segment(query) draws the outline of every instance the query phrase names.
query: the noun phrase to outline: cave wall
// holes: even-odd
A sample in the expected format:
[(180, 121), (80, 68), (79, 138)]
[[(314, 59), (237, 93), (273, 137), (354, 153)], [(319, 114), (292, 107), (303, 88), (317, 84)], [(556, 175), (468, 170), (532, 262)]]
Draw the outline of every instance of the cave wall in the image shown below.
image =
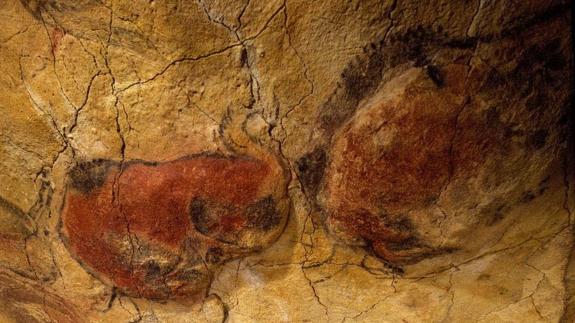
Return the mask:
[(575, 320), (574, 209), (572, 122), (573, 54), (570, 1), (410, 1), (100, 0), (5, 0), (0, 3), (0, 322), (459, 322), (571, 322)]

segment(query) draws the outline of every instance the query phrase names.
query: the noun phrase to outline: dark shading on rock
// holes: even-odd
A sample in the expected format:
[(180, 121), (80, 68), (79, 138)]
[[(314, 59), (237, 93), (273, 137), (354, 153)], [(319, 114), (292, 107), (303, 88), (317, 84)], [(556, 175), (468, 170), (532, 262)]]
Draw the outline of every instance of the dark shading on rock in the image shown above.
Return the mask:
[(112, 165), (110, 161), (98, 159), (98, 160), (79, 162), (70, 170), (70, 183), (73, 188), (84, 193), (88, 193), (94, 189), (102, 186), (106, 180), (109, 170)]

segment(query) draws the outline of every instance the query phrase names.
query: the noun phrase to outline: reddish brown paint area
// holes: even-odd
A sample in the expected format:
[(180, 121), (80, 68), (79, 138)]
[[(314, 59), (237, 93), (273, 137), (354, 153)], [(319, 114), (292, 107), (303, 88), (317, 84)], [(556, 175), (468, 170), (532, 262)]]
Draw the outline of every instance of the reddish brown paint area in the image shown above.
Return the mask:
[[(282, 221), (282, 215), (278, 214), (272, 197), (273, 189), (282, 182), (273, 176), (272, 166), (260, 160), (244, 157), (199, 156), (165, 163), (154, 164), (139, 162), (125, 163), (121, 172), (119, 163), (101, 162), (95, 166), (86, 166), (72, 174), (72, 184), (67, 194), (62, 218), (64, 235), (73, 254), (96, 275), (109, 281), (128, 295), (152, 298), (177, 298), (199, 293), (205, 289), (210, 279), (210, 271), (204, 263), (244, 253), (261, 246), (251, 241), (259, 232), (277, 230)], [(268, 201), (266, 211), (261, 207), (262, 201)]]
[(53, 28), (50, 34), (50, 36), (52, 44), (52, 54), (56, 54), (54, 53), (57, 51), (61, 41), (65, 34), (63, 30), (59, 28)]
[[(451, 67), (444, 71), (444, 83), (441, 87), (432, 86), (430, 81), (415, 81), (406, 87), (402, 94), (394, 98), (374, 99), (334, 137), (334, 143), (331, 154), (332, 159), (326, 174), (324, 190), (328, 215), (328, 224), (338, 232), (351, 239), (365, 241), (377, 255), (391, 262), (401, 264), (418, 259), (425, 254), (435, 252), (417, 237), (417, 232), (406, 214), (411, 210), (426, 207), (434, 203), (458, 166), (471, 164), (464, 152), (458, 155), (457, 166), (453, 162), (452, 144), (457, 130), (457, 119), (467, 102), (464, 92), (466, 69), (462, 67)], [(472, 142), (477, 138), (467, 138)]]
[[(551, 95), (549, 85), (555, 80), (553, 75), (561, 70), (564, 55), (559, 53), (560, 41), (534, 38), (526, 37), (525, 49), (518, 50), (513, 41), (477, 61), (461, 65), (456, 63), (439, 67), (410, 68), (393, 77), (360, 106), (353, 117), (337, 131), (331, 139), (328, 164), (322, 176), (319, 199), (326, 214), (328, 227), (346, 242), (365, 246), (382, 258), (396, 264), (406, 264), (463, 247), (456, 244), (451, 248), (444, 245), (461, 238), (462, 230), (446, 231), (441, 226), (447, 217), (467, 212), (466, 216), (475, 216), (479, 224), (490, 226), (502, 219), (501, 210), (504, 204), (510, 204), (534, 197), (533, 192), (546, 181), (543, 176), (545, 168), (553, 157), (552, 132), (562, 128), (559, 109), (561, 96), (558, 91)], [(437, 203), (441, 196), (451, 205), (450, 215)]]

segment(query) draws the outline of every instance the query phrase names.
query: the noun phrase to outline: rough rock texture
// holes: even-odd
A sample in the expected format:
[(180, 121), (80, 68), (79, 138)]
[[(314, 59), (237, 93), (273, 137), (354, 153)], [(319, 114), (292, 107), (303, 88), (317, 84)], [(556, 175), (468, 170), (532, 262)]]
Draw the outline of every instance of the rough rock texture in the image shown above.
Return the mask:
[(0, 322), (573, 322), (575, 318), (574, 180), (572, 130), (573, 51), (570, 1), (438, 1), (162, 0), (5, 0), (0, 3)]

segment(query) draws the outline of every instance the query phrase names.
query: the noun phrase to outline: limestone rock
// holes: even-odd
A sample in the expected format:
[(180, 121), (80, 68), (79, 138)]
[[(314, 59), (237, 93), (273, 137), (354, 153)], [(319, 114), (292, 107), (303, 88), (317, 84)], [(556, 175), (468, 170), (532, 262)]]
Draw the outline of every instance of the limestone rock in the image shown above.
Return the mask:
[(573, 52), (570, 2), (565, 0), (486, 1), (368, 0), (335, 1), (165, 0), (0, 0), (0, 322), (571, 322), (575, 320), (573, 101)]

